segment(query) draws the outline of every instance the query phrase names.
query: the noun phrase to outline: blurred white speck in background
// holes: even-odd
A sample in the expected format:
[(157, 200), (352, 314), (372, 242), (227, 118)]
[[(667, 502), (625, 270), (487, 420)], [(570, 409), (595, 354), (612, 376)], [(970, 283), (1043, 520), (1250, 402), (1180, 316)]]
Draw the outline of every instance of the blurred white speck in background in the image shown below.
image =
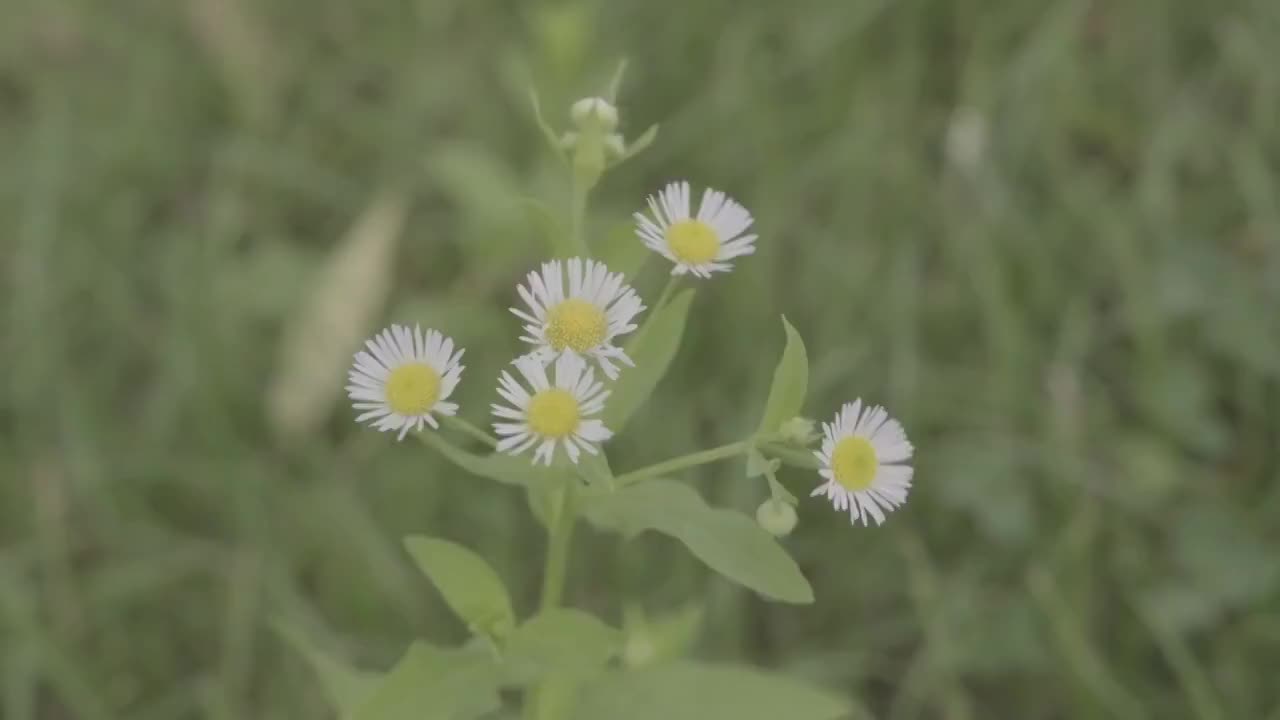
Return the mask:
[(945, 145), (946, 158), (950, 166), (964, 175), (971, 176), (977, 174), (983, 162), (987, 147), (988, 125), (985, 115), (977, 109), (967, 106), (958, 106), (953, 110), (946, 130)]

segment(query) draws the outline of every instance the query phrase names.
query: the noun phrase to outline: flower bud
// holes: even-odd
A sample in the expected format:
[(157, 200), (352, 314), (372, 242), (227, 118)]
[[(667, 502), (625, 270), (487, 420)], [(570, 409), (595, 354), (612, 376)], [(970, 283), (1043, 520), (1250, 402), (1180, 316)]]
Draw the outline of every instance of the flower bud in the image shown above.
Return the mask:
[(618, 126), (618, 111), (611, 103), (601, 98), (593, 97), (582, 99), (574, 103), (570, 113), (572, 121), (580, 130), (599, 129), (606, 133), (612, 132)]
[(759, 525), (768, 532), (776, 537), (782, 537), (788, 535), (795, 527), (798, 521), (797, 514), (794, 508), (788, 502), (774, 498), (761, 503), (756, 512), (756, 518)]
[(783, 423), (779, 430), (781, 438), (784, 443), (801, 446), (807, 446), (818, 439), (819, 435), (816, 431), (816, 423), (812, 420), (801, 417), (794, 417)]

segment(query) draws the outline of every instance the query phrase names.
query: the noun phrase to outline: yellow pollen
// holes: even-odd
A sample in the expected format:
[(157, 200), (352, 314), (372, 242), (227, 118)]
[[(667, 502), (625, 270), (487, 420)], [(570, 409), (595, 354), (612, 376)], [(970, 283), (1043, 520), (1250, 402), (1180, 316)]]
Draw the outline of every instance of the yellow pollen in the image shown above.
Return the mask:
[(707, 224), (698, 220), (684, 220), (675, 223), (667, 228), (665, 235), (668, 246), (677, 259), (684, 263), (694, 265), (708, 263), (714, 261), (718, 255), (720, 247), (720, 240), (716, 231)]
[(527, 422), (534, 433), (543, 437), (558, 439), (567, 436), (576, 431), (580, 423), (579, 403), (570, 392), (556, 387), (536, 393), (532, 398), (526, 412)]
[(874, 481), (878, 467), (878, 460), (875, 450), (869, 441), (860, 437), (847, 437), (837, 443), (832, 454), (831, 466), (836, 481), (845, 488), (851, 491), (860, 491), (868, 489)]
[(406, 416), (420, 415), (430, 410), (439, 400), (441, 377), (433, 368), (421, 363), (411, 363), (403, 365), (392, 370), (386, 382), (385, 393), (387, 403), (394, 412)]
[(572, 298), (562, 302), (550, 310), (546, 336), (554, 350), (561, 351), (567, 348), (579, 353), (584, 353), (596, 347), (605, 340), (607, 328), (607, 319), (604, 312), (588, 301), (576, 298)]

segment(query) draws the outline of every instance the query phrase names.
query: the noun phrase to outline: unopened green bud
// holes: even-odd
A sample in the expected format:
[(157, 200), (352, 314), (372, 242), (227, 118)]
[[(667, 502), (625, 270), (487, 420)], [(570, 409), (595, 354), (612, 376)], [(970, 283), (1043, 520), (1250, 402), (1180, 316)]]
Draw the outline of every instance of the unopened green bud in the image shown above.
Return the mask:
[(774, 498), (761, 503), (756, 512), (756, 519), (760, 526), (775, 537), (782, 537), (788, 535), (795, 527), (798, 521), (797, 513), (792, 505), (780, 499)]
[(779, 430), (780, 437), (785, 443), (801, 446), (807, 446), (819, 438), (816, 428), (816, 423), (811, 419), (800, 417), (794, 417), (783, 423)]
[(581, 131), (598, 130), (608, 133), (613, 131), (618, 125), (618, 113), (616, 108), (606, 100), (596, 97), (582, 99), (574, 103), (570, 113), (572, 121)]

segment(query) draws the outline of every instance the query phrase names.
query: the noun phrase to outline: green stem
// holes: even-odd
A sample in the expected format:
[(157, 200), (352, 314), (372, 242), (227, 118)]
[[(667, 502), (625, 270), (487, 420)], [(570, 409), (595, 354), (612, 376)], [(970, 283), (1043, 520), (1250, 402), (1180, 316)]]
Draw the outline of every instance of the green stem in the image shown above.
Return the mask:
[(681, 276), (671, 275), (660, 294), (656, 303), (645, 311), (648, 313), (646, 320), (634, 334), (628, 342), (628, 348), (638, 347), (650, 328), (650, 321), (655, 315), (670, 299), (681, 282)]
[(682, 276), (671, 274), (651, 312), (655, 313), (665, 305), (670, 299), (679, 285)]
[(549, 530), (548, 546), (545, 564), (540, 606), (543, 611), (553, 608), (559, 605), (565, 584), (568, 556), (575, 521), (574, 490), (574, 481), (570, 480), (564, 485), (552, 524)]
[(585, 258), (590, 257), (589, 251), (584, 233), (588, 195), (590, 188), (585, 186), (575, 178), (572, 184), (572, 192), (570, 214), (570, 248), (577, 256)]
[(708, 463), (742, 454), (750, 447), (750, 440), (736, 442), (664, 461), (622, 474), (616, 477), (616, 482), (619, 487), (634, 483), (647, 478), (658, 476), (691, 467)]
[[(567, 572), (569, 551), (576, 518), (574, 501), (575, 481), (570, 479), (563, 486), (555, 512), (548, 531), (548, 543), (540, 602), (540, 612), (545, 612), (559, 606), (563, 593)], [(547, 720), (549, 693), (555, 692), (550, 685), (556, 680), (555, 676), (526, 691), (523, 713), (525, 720)]]
[(496, 440), (486, 432), (465, 420), (460, 417), (454, 416), (444, 416), (444, 420), (446, 424), (459, 431), (470, 436), (491, 448), (496, 448), (497, 444)]

